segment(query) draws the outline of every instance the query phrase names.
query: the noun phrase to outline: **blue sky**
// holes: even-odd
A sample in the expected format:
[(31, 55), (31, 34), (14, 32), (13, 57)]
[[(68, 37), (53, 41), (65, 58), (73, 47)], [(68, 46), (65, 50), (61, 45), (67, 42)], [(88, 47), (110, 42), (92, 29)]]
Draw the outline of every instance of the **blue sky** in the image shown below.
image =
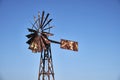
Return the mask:
[(30, 21), (33, 22), (33, 16), (37, 16), (38, 15), (38, 11), (42, 12), (43, 10), (47, 13), (50, 13), (50, 18), (54, 18), (51, 24), (52, 25), (56, 27), (51, 30), (51, 32), (56, 35), (50, 38), (54, 40), (60, 41), (60, 39), (66, 39), (76, 41), (80, 42), (79, 43), (79, 51), (77, 52), (60, 49), (60, 46), (56, 44), (52, 44), (52, 50), (53, 60), (55, 75), (55, 79), (58, 80), (120, 80), (120, 0), (0, 0), (0, 35), (1, 33), (0, 40), (0, 80), (37, 80), (38, 69), (39, 61), (39, 55), (41, 54), (33, 54), (28, 48), (27, 50), (28, 46), (26, 43), (27, 39), (24, 35), (28, 34), (27, 28), (31, 26)]

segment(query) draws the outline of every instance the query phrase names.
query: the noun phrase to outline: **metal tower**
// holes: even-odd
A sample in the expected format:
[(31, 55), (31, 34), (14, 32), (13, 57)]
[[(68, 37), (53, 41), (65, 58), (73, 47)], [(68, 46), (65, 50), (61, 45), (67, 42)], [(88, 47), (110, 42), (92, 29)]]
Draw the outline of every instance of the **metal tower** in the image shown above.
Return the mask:
[(40, 62), (39, 71), (38, 76), (38, 80), (55, 80), (54, 76), (54, 72), (52, 59), (52, 55), (50, 43), (48, 46), (47, 44), (47, 49), (42, 52), (41, 51)]

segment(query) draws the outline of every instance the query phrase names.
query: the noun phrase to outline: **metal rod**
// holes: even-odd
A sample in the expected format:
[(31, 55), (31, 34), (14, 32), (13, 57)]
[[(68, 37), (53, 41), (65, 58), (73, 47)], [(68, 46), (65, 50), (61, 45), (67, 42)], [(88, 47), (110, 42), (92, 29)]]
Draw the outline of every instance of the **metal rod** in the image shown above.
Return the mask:
[(49, 39), (50, 42), (58, 44), (62, 44), (60, 42), (52, 40)]

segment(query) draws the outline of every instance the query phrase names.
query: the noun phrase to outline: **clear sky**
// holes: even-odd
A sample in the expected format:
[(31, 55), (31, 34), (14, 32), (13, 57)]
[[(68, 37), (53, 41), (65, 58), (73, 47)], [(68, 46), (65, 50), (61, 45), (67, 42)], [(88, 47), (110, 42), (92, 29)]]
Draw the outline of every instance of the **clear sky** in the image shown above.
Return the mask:
[(29, 49), (28, 51), (28, 46), (26, 43), (27, 39), (24, 35), (28, 34), (27, 28), (31, 26), (30, 21), (33, 22), (33, 16), (37, 16), (38, 15), (38, 11), (42, 12), (43, 10), (47, 13), (50, 13), (50, 18), (54, 18), (51, 24), (52, 25), (56, 27), (51, 30), (51, 32), (56, 35), (50, 38), (54, 40), (60, 41), (60, 39), (66, 39), (76, 41), (80, 42), (79, 43), (79, 51), (77, 52), (60, 49), (60, 46), (56, 44), (52, 44), (52, 50), (53, 60), (55, 75), (55, 80), (120, 80), (120, 0), (0, 0), (0, 35), (1, 33), (0, 40), (0, 80), (37, 80), (38, 69), (39, 61), (39, 55), (41, 54), (33, 54)]

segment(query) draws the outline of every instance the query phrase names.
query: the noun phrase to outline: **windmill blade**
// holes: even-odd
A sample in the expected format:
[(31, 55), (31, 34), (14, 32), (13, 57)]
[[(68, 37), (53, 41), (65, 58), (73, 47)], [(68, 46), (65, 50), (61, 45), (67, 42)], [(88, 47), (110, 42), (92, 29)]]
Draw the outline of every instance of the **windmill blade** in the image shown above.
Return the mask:
[(44, 32), (41, 34), (45, 34), (47, 36), (53, 36), (54, 34), (48, 32)]
[(40, 52), (42, 53), (43, 52), (43, 48), (41, 38), (40, 36), (39, 40), (41, 49)]
[(38, 22), (39, 18), (38, 17), (37, 21), (35, 15), (34, 18), (35, 23), (34, 26), (36, 23), (37, 28), (39, 28), (39, 20)]
[(35, 21), (33, 25), (35, 25), (37, 23), (38, 19), (36, 20), (34, 17), (34, 21)]
[(38, 45), (38, 52), (42, 52), (42, 46), (41, 41), (39, 36)]
[(51, 26), (49, 27), (42, 30), (47, 30), (53, 28), (53, 26)]
[(39, 43), (38, 45), (39, 41), (39, 35), (38, 37), (37, 35), (31, 43), (29, 47), (32, 51), (33, 52), (35, 53), (38, 52), (39, 45), (38, 47)]
[(40, 39), (42, 47), (42, 51), (44, 49), (46, 49), (46, 45), (45, 47), (46, 44), (42, 38), (42, 36)]
[(34, 39), (36, 37), (33, 37), (26, 42), (27, 44), (31, 44), (31, 43)]
[(37, 27), (36, 29), (35, 24), (37, 21), (33, 24), (34, 23), (30, 23), (32, 24), (32, 29), (34, 27), (37, 31)]
[(50, 43), (50, 42), (46, 37), (42, 36), (41, 36), (43, 41), (46, 45)]
[(43, 26), (43, 30), (44, 28), (44, 27), (52, 21), (52, 19), (51, 19), (44, 25)]
[(34, 41), (30, 43), (29, 48), (29, 49), (34, 50), (35, 44), (34, 46), (35, 42)]
[(30, 38), (36, 36), (35, 33), (32, 33), (25, 36), (28, 38)]
[(29, 40), (25, 43), (29, 44), (33, 41)]
[(42, 23), (42, 27), (44, 25), (49, 15), (49, 12), (45, 18), (44, 22)]
[(42, 28), (43, 25), (42, 25), (44, 17), (44, 12), (45, 14), (44, 10), (42, 13), (42, 17), (40, 27)]
[(28, 28), (27, 28), (29, 32), (36, 32), (36, 30)]
[(35, 41), (33, 41), (32, 44), (30, 44), (29, 48), (31, 49), (33, 53), (37, 53), (37, 42)]
[(40, 12), (38, 12), (38, 18), (40, 18)]
[(34, 18), (35, 23), (36, 22), (36, 18), (37, 17), (33, 16)]
[(40, 27), (40, 12), (38, 12), (38, 19), (39, 25), (38, 30)]
[(40, 26), (40, 18), (38, 18), (39, 20), (38, 19), (39, 25), (38, 29), (42, 28)]

